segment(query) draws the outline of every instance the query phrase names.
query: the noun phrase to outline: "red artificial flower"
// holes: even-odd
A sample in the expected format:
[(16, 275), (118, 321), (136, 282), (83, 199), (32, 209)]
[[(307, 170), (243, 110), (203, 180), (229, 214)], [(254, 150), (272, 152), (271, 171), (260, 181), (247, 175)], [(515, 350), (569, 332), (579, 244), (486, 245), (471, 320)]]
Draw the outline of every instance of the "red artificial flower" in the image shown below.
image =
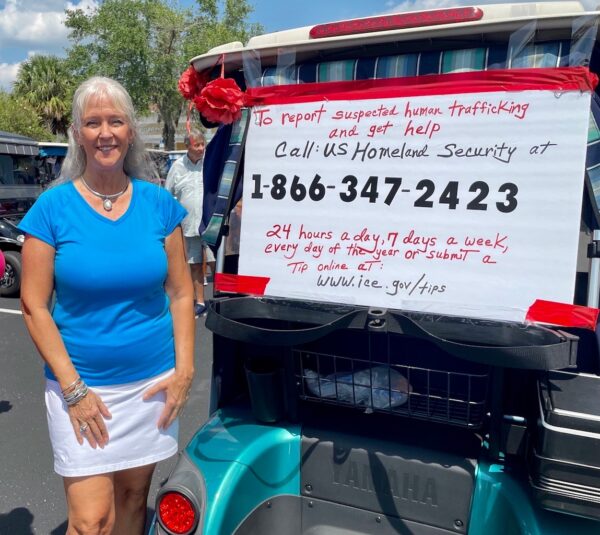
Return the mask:
[(234, 80), (230, 78), (218, 78), (208, 83), (201, 91), (200, 95), (194, 98), (194, 102), (199, 112), (209, 121), (217, 123), (229, 124), (239, 119), (241, 115), (241, 109), (244, 105), (244, 94)]
[(187, 70), (182, 73), (178, 83), (178, 89), (181, 95), (187, 100), (193, 100), (200, 92), (205, 85), (208, 79), (207, 74), (199, 74), (195, 71), (194, 67), (190, 65)]

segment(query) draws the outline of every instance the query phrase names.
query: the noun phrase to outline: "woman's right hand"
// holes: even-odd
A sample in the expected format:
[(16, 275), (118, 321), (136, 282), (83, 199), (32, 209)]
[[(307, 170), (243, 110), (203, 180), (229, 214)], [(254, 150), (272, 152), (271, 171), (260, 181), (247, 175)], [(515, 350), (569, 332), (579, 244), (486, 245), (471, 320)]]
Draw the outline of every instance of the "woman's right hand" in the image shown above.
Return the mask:
[(92, 391), (92, 389), (88, 389), (87, 395), (76, 404), (72, 406), (68, 407), (69, 417), (73, 426), (78, 443), (83, 445), (83, 438), (87, 439), (92, 448), (98, 447), (102, 448), (108, 443), (109, 435), (104, 420), (112, 417), (108, 409), (99, 396)]

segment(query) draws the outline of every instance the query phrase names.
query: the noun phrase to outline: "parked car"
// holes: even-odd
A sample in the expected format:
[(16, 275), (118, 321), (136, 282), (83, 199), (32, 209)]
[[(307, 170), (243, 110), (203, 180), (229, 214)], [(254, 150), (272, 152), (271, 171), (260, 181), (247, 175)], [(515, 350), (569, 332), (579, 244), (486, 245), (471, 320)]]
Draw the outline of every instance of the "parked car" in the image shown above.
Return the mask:
[[(4, 274), (4, 273), (6, 265), (5, 259), (4, 255), (0, 249), (0, 273)], [(3, 276), (2, 278), (4, 278), (4, 275)]]
[(0, 296), (5, 297), (11, 297), (19, 294), (21, 279), (21, 250), (24, 239), (23, 233), (8, 219), (4, 218), (0, 218), (0, 251), (4, 254), (5, 264), (3, 272), (3, 276), (0, 280)]
[[(600, 110), (596, 89), (600, 52), (597, 37), (599, 11), (587, 11), (577, 2), (539, 2), (459, 7), (348, 20), (253, 37), (247, 44), (228, 43), (190, 60), (219, 96), (223, 87), (233, 95), (222, 125), (205, 154), (205, 190), (215, 198), (203, 238), (220, 253), (206, 325), (214, 334), (210, 417), (184, 448), (172, 473), (157, 494), (152, 535), (294, 535), (339, 534), (590, 535), (600, 533), (600, 355), (596, 333), (597, 310), (573, 299), (584, 279), (577, 276), (581, 228), (595, 262), (600, 258), (600, 244), (590, 238), (599, 227), (600, 171)], [(240, 181), (243, 186), (238, 270), (228, 271), (222, 254)], [(578, 266), (596, 289), (600, 274), (586, 257)], [(235, 82), (245, 91), (249, 108), (238, 110)]]

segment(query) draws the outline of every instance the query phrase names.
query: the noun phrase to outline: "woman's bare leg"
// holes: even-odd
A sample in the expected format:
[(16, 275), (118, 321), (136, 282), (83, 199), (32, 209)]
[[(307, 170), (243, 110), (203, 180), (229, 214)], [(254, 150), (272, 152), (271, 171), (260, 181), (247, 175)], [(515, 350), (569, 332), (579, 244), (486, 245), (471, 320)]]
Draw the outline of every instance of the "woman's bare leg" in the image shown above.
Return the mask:
[(68, 509), (68, 526), (66, 535), (112, 535), (115, 518), (113, 480), (113, 474), (103, 474), (94, 476), (76, 477), (63, 477)]
[(146, 516), (147, 499), (155, 464), (114, 472), (114, 489), (115, 521), (113, 535), (142, 535), (145, 526)]

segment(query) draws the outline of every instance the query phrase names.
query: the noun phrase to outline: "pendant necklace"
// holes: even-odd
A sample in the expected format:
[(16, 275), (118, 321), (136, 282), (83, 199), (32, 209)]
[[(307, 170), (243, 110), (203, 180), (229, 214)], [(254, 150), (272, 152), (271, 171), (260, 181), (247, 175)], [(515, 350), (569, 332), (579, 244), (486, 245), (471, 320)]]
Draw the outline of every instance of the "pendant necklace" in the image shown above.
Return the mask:
[(123, 195), (127, 190), (129, 185), (129, 181), (128, 179), (123, 190), (117, 193), (108, 195), (97, 192), (90, 187), (82, 176), (80, 178), (82, 182), (89, 192), (98, 197), (103, 199), (103, 209), (109, 213), (112, 209), (113, 203), (111, 201)]

